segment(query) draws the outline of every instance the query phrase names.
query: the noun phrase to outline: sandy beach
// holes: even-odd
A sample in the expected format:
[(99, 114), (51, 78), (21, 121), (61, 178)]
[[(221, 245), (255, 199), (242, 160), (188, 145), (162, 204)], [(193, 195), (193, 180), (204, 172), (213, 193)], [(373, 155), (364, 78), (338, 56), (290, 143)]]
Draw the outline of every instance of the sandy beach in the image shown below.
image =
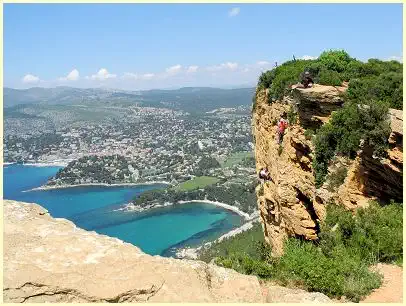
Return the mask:
[(43, 167), (50, 167), (55, 166), (66, 167), (70, 161), (65, 160), (62, 160), (58, 161), (49, 162), (39, 163), (41, 162), (35, 163), (23, 163), (22, 165), (26, 166)]
[(117, 210), (133, 211), (140, 212), (152, 209), (174, 205), (180, 205), (194, 202), (205, 203), (211, 204), (216, 206), (221, 207), (234, 212), (245, 218), (246, 222), (252, 218), (249, 214), (242, 211), (236, 207), (231, 205), (219, 202), (207, 200), (192, 200), (188, 201), (179, 201), (175, 203), (165, 202), (167, 203), (161, 204), (155, 204), (157, 205), (152, 204), (144, 207), (140, 207), (132, 204), (130, 203), (125, 206)]
[(22, 192), (38, 191), (42, 190), (43, 191), (45, 190), (62, 189), (68, 188), (83, 187), (97, 186), (102, 187), (110, 187), (131, 186), (138, 186), (145, 185), (162, 184), (171, 185), (171, 183), (164, 181), (148, 181), (150, 182), (138, 183), (119, 183), (115, 184), (97, 183), (76, 184), (70, 185), (62, 185), (46, 186), (42, 186), (27, 190)]

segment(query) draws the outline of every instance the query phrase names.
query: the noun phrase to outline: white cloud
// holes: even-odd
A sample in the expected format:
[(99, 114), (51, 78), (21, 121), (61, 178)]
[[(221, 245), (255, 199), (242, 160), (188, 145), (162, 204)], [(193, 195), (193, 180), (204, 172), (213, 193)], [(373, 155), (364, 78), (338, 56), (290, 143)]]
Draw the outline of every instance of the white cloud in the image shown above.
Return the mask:
[(40, 81), (39, 77), (35, 76), (31, 74), (29, 74), (25, 75), (22, 79), (22, 82), (25, 83), (36, 83)]
[(238, 63), (228, 62), (218, 65), (206, 67), (208, 68), (205, 68), (209, 71), (218, 71), (227, 69), (230, 70), (234, 70), (238, 68)]
[(178, 65), (173, 66), (166, 69), (166, 72), (169, 74), (176, 74), (180, 72), (182, 68), (182, 66), (178, 64)]
[(77, 69), (73, 69), (66, 77), (62, 77), (58, 79), (61, 81), (75, 81), (79, 79), (79, 71)]
[(271, 65), (269, 62), (265, 61), (258, 61), (256, 64), (261, 67), (263, 66), (267, 66)]
[(308, 55), (305, 55), (303, 56), (299, 59), (306, 60), (313, 60), (317, 58), (317, 57), (312, 56)]
[(240, 12), (240, 8), (238, 7), (234, 7), (236, 8), (232, 8), (228, 13), (229, 17), (233, 17), (238, 15)]
[(148, 73), (144, 74), (140, 77), (143, 79), (147, 80), (151, 79), (156, 75), (153, 73)]
[(105, 68), (101, 68), (97, 73), (98, 74), (93, 75), (90, 77), (86, 77), (87, 79), (98, 80), (104, 80), (114, 78), (116, 78), (117, 75), (115, 74), (110, 74)]
[(401, 56), (392, 56), (387, 59), (389, 61), (393, 60), (398, 61), (402, 63), (403, 63), (403, 57)]
[(191, 67), (190, 65), (187, 69), (187, 73), (195, 73), (198, 69), (200, 67), (193, 65)]
[(140, 74), (127, 72), (123, 74), (122, 79), (139, 80), (149, 80), (155, 77), (155, 75), (154, 73), (150, 73)]
[(140, 76), (138, 74), (126, 72), (127, 73), (124, 73), (122, 78), (125, 79), (134, 79), (136, 80), (140, 78)]

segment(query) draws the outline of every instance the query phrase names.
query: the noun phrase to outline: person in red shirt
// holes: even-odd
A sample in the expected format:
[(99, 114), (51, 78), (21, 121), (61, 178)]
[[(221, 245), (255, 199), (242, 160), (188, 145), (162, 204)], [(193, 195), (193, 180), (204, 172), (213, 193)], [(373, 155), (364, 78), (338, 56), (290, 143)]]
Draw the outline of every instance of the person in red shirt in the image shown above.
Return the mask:
[(285, 112), (281, 117), (281, 118), (278, 123), (277, 134), (277, 140), (280, 145), (282, 143), (285, 130), (288, 126), (288, 121), (286, 118), (287, 116)]

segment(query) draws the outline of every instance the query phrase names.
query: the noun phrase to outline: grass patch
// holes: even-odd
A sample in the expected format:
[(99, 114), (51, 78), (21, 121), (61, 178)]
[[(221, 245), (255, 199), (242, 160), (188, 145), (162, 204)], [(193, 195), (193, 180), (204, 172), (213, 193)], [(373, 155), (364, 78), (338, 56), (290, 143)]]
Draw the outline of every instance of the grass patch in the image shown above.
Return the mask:
[(231, 167), (240, 163), (245, 159), (251, 157), (253, 157), (253, 152), (250, 152), (242, 151), (240, 152), (236, 152), (229, 155), (221, 164), (222, 167), (224, 168)]
[(177, 191), (189, 191), (191, 190), (203, 188), (207, 186), (212, 185), (218, 182), (219, 180), (218, 178), (206, 176), (198, 176), (200, 177), (196, 177), (191, 180), (183, 182), (175, 187), (174, 189)]
[(355, 216), (343, 208), (330, 204), (327, 208), (327, 216), (321, 227), (320, 240), (316, 243), (304, 241), (292, 238), (286, 241), (285, 248), (285, 254), (279, 258), (271, 258), (270, 253), (270, 248), (264, 244), (261, 226), (257, 226), (248, 231), (216, 244), (202, 254), (200, 258), (208, 262), (214, 257), (218, 265), (234, 269), (241, 273), (256, 275), (261, 278), (273, 280), (283, 285), (295, 285), (310, 291), (319, 291), (331, 297), (337, 298), (344, 296), (356, 303), (381, 284), (382, 280), (380, 275), (369, 270), (369, 266), (379, 261), (402, 265), (403, 245), (403, 233), (402, 204), (392, 203), (386, 206), (380, 206), (375, 202), (365, 209), (359, 209)]

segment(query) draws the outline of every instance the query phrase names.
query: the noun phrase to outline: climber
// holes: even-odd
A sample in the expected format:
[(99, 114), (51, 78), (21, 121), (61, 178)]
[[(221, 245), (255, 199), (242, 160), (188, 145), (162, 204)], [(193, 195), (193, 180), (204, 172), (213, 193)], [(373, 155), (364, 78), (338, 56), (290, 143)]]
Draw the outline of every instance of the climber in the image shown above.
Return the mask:
[(304, 88), (312, 87), (314, 82), (313, 83), (313, 79), (311, 77), (309, 72), (307, 70), (304, 74), (304, 75), (302, 79), (301, 84), (302, 84)]
[(267, 168), (261, 168), (260, 172), (259, 173), (259, 179), (263, 179), (264, 181), (271, 180), (272, 180), (270, 176), (269, 172)]
[(277, 143), (280, 144), (282, 143), (285, 130), (287, 128), (288, 124), (287, 116), (286, 112), (284, 113), (283, 113), (278, 123), (277, 132)]

